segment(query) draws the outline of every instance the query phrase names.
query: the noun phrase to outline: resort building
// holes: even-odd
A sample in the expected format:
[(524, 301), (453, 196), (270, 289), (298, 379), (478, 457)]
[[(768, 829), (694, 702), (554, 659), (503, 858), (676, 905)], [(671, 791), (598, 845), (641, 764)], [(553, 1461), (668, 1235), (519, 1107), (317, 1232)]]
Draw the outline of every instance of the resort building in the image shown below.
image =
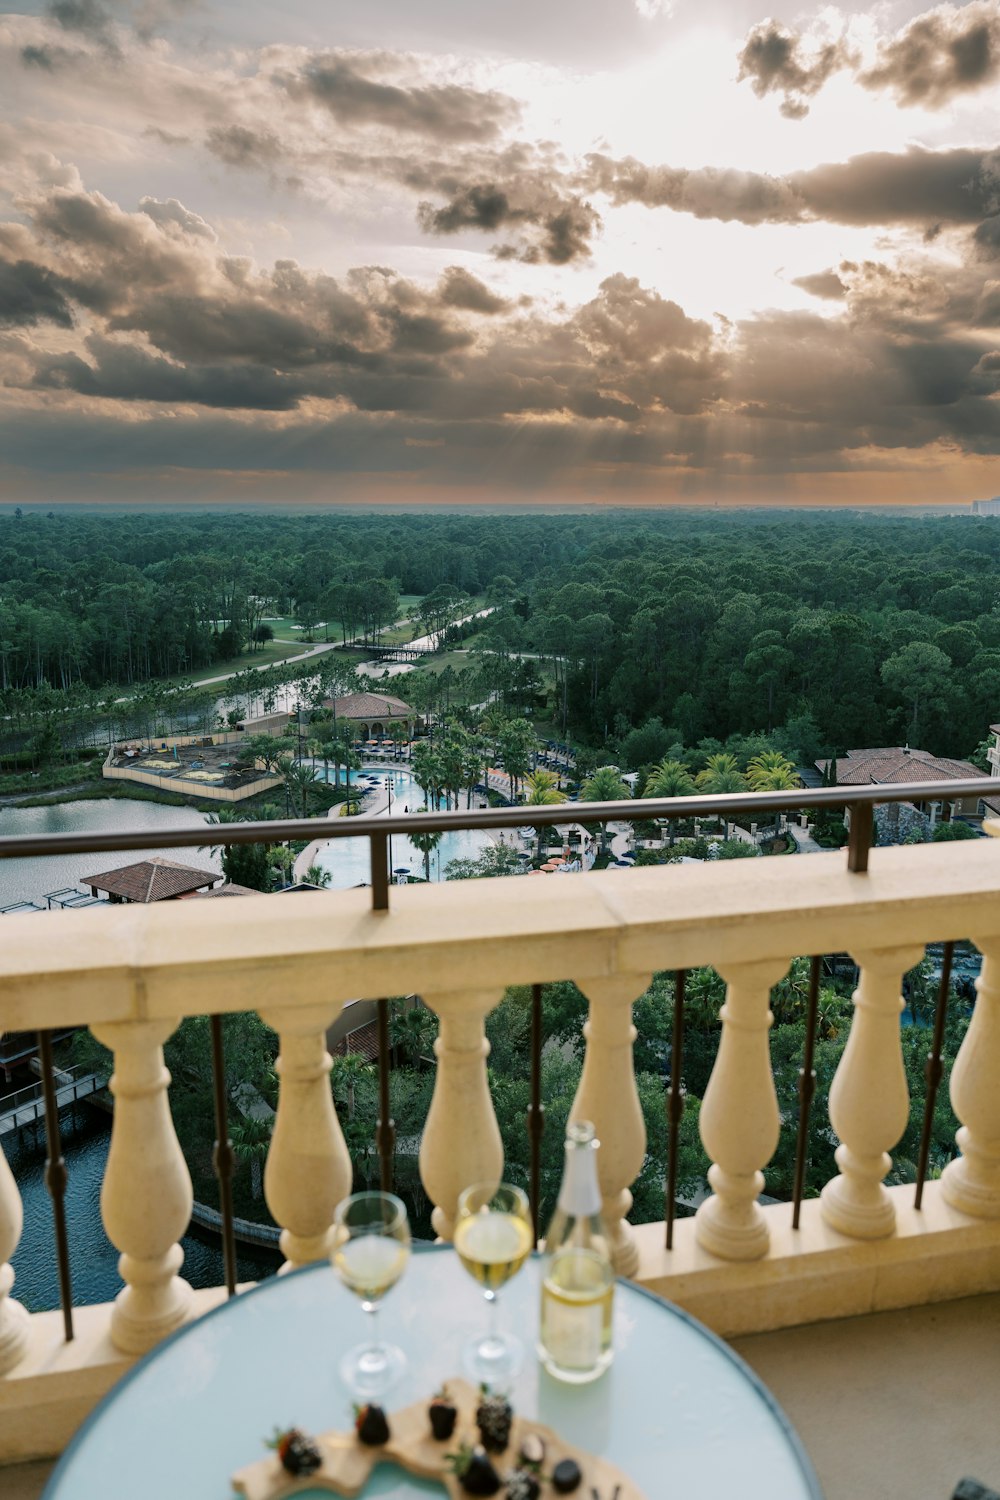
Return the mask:
[(419, 716), (415, 710), (395, 696), (371, 693), (356, 693), (325, 700), (324, 707), (332, 712), (338, 723), (345, 721), (356, 728), (360, 737), (364, 739), (383, 737), (392, 723), (403, 723), (410, 734)]
[[(824, 777), (832, 777), (830, 784), (838, 786), (862, 786), (973, 780), (982, 778), (983, 772), (968, 761), (935, 756), (925, 751), (907, 746), (850, 749), (833, 760), (819, 760), (814, 764)], [(981, 819), (988, 807), (980, 796), (946, 802), (935, 800), (894, 805), (914, 808), (933, 824), (941, 818), (961, 817), (968, 819)], [(1000, 726), (992, 730), (1000, 737)], [(995, 765), (993, 775), (999, 774)]]
[(207, 892), (224, 880), (221, 874), (180, 864), (161, 858), (153, 858), (81, 879), (81, 883), (89, 888), (95, 896), (99, 893), (106, 895), (111, 903), (143, 904), (192, 896), (197, 892)]

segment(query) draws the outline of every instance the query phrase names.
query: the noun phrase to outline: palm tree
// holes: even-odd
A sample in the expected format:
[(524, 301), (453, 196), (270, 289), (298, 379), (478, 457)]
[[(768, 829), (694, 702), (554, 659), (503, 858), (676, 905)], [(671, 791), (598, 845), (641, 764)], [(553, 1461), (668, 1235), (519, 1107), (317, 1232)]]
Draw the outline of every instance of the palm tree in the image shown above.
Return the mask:
[[(696, 783), (687, 765), (683, 762), (668, 756), (663, 759), (653, 770), (646, 784), (644, 797), (680, 797), (692, 795), (697, 791)], [(675, 822), (670, 818), (668, 847), (672, 847), (675, 839)]]
[(349, 1053), (333, 1057), (331, 1068), (331, 1077), (335, 1094), (339, 1092), (338, 1084), (345, 1085), (347, 1116), (348, 1122), (353, 1122), (355, 1113), (355, 1091), (357, 1083), (374, 1074), (374, 1066), (360, 1053)]
[[(763, 751), (753, 758), (747, 766), (746, 778), (749, 785), (754, 791), (783, 791), (797, 789), (803, 784), (792, 762), (779, 751)], [(775, 837), (780, 832), (780, 811), (775, 814)]]
[(397, 721), (389, 724), (389, 736), (393, 742), (393, 758), (398, 761), (400, 757), (400, 751), (402, 743), (410, 738), (407, 724)]
[(404, 1062), (417, 1066), (431, 1053), (438, 1029), (437, 1019), (431, 1011), (419, 1004), (412, 1008), (392, 1015), (389, 1026), (391, 1044), (401, 1055)]
[[(740, 770), (736, 757), (729, 753), (722, 752), (709, 756), (705, 768), (697, 775), (696, 782), (699, 788), (713, 795), (741, 792), (746, 790), (746, 781)], [(730, 832), (730, 819), (725, 821), (725, 835), (728, 839)]]
[[(409, 834), (410, 841), (422, 854), (424, 859), (425, 877), (429, 884), (431, 880), (431, 872), (430, 857), (441, 841), (443, 834), (439, 832), (422, 831)], [(415, 811), (420, 812), (428, 811), (427, 806), (423, 805)]]
[(303, 878), (305, 883), (324, 888), (330, 887), (332, 879), (332, 872), (327, 868), (314, 864), (308, 867)]
[[(538, 806), (557, 805), (567, 801), (567, 795), (558, 788), (558, 779), (553, 772), (545, 770), (537, 770), (525, 778), (524, 784), (527, 794), (524, 800), (526, 806)], [(544, 825), (535, 825), (536, 838), (535, 865), (540, 864), (541, 858)]]
[(413, 773), (420, 787), (424, 790), (430, 804), (435, 807), (441, 794), (444, 773), (438, 753), (429, 742), (423, 741), (415, 747), (411, 760)]
[(236, 1160), (249, 1162), (251, 1175), (251, 1190), (254, 1200), (259, 1200), (262, 1193), (262, 1165), (267, 1156), (272, 1134), (273, 1120), (250, 1116), (233, 1123), (229, 1131)]
[(307, 816), (307, 804), (309, 792), (316, 784), (314, 767), (290, 760), (282, 761), (281, 769), (285, 785), (289, 792), (294, 806), (297, 794), (301, 817)]
[[(596, 768), (583, 784), (581, 798), (584, 802), (603, 802), (629, 800), (631, 796), (631, 791), (617, 767), (609, 765)], [(610, 846), (610, 834), (608, 826), (605, 821), (601, 826), (601, 852), (606, 854)]]

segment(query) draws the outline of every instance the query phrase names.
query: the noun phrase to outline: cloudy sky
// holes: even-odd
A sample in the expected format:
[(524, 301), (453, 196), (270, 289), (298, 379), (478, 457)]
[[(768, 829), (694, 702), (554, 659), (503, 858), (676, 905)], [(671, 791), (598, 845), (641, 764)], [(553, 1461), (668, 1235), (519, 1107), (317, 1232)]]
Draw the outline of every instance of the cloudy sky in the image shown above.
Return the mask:
[(27, 0), (0, 15), (0, 502), (291, 503), (962, 503), (1000, 490), (1000, 2), (924, 8), (911, 4), (767, 10), (765, 0), (257, 0)]

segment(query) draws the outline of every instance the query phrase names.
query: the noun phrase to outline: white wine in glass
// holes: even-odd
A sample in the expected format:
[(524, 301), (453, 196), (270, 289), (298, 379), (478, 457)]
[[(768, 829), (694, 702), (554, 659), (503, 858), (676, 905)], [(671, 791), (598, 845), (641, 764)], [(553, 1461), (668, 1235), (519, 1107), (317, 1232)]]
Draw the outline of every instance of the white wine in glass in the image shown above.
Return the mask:
[(454, 1235), (454, 1246), (463, 1266), (483, 1288), (490, 1311), (490, 1325), (486, 1336), (472, 1341), (465, 1350), (465, 1366), (475, 1380), (499, 1391), (516, 1374), (523, 1358), (523, 1344), (511, 1335), (500, 1335), (497, 1326), (497, 1291), (521, 1268), (531, 1251), (533, 1239), (530, 1209), (525, 1193), (512, 1184), (474, 1184), (459, 1195)]
[(372, 1340), (349, 1351), (340, 1362), (340, 1374), (350, 1389), (360, 1397), (371, 1398), (382, 1394), (396, 1382), (407, 1364), (402, 1350), (377, 1339), (377, 1314), (382, 1300), (403, 1274), (410, 1254), (411, 1236), (405, 1205), (391, 1193), (363, 1192), (345, 1199), (335, 1211), (332, 1262), (344, 1285), (361, 1299), (362, 1306), (371, 1321)]

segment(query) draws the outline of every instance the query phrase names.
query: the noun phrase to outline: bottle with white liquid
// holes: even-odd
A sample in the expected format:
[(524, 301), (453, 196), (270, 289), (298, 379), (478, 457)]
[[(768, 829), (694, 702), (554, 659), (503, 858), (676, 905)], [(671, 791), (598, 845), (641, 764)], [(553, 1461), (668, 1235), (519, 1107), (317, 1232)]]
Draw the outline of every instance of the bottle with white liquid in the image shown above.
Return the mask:
[(568, 1125), (565, 1149), (565, 1168), (557, 1205), (546, 1237), (538, 1353), (546, 1369), (555, 1377), (571, 1383), (584, 1383), (597, 1378), (613, 1359), (612, 1328), (614, 1277), (606, 1228), (601, 1217), (601, 1198), (597, 1170), (598, 1142), (591, 1122), (579, 1121)]

